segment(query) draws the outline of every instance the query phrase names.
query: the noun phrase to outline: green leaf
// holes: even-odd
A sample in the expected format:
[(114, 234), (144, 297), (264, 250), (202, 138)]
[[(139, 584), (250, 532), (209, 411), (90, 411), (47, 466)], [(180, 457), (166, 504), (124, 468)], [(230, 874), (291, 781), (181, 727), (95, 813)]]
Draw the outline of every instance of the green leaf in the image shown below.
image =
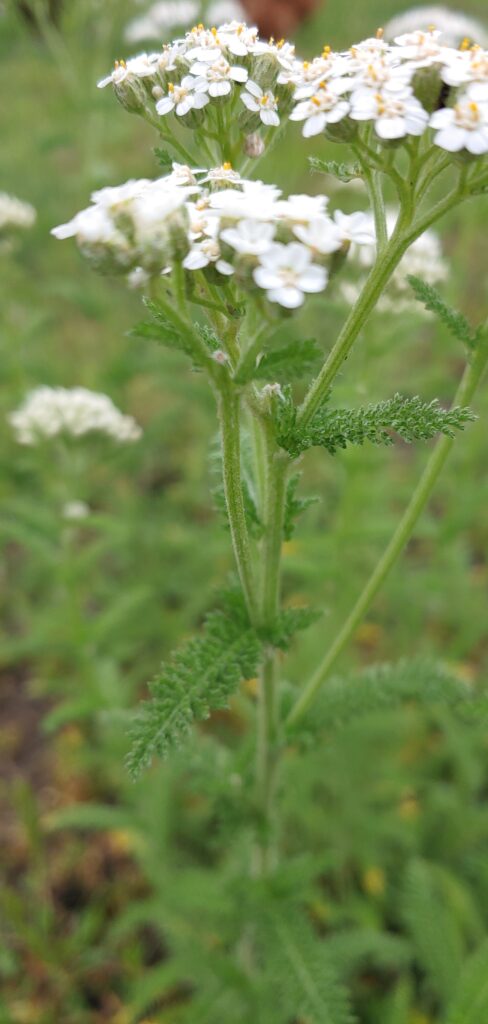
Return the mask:
[(407, 279), (414, 292), (416, 298), (420, 302), (441, 321), (456, 338), (471, 349), (475, 346), (476, 334), (463, 314), (447, 305), (442, 298), (436, 288), (426, 283), (414, 275), (408, 275)]
[(350, 165), (332, 160), (326, 161), (313, 156), (309, 158), (309, 164), (312, 172), (328, 174), (334, 176), (343, 183), (348, 183), (352, 180), (358, 178), (362, 178), (362, 171), (359, 164)]
[(319, 618), (321, 614), (319, 610), (308, 607), (285, 608), (279, 616), (275, 627), (269, 637), (270, 642), (281, 649), (286, 650), (297, 632), (305, 630)]
[(483, 1021), (488, 1019), (488, 939), (481, 946), (464, 964), (445, 1019), (445, 1024), (479, 1024)]
[(155, 147), (153, 150), (154, 154), (161, 169), (166, 171), (170, 171), (172, 167), (173, 162), (173, 158), (169, 151), (164, 148), (160, 147)]
[(290, 728), (293, 735), (296, 731), (305, 743), (315, 742), (316, 735), (341, 729), (358, 718), (414, 702), (422, 706), (447, 705), (462, 713), (475, 701), (465, 683), (448, 672), (440, 665), (430, 661), (416, 659), (406, 660), (397, 663), (374, 666), (358, 674), (352, 674), (344, 677), (336, 676), (329, 680), (322, 696), (317, 699), (311, 712), (295, 727)]
[(306, 339), (301, 342), (293, 341), (278, 349), (265, 353), (251, 375), (254, 379), (283, 382), (285, 383), (302, 379), (315, 371), (322, 358), (322, 353), (314, 339)]
[(285, 913), (270, 911), (268, 915), (269, 922), (264, 937), (270, 963), (268, 969), (272, 979), (272, 989), (283, 1004), (287, 1019), (303, 1018), (309, 1024), (353, 1024), (353, 1018), (345, 991), (339, 983), (327, 956), (325, 943), (316, 936), (304, 916), (294, 910)]
[(194, 358), (194, 350), (190, 339), (179, 330), (168, 318), (155, 302), (145, 297), (143, 301), (150, 314), (152, 319), (148, 321), (142, 321), (134, 326), (128, 333), (131, 338), (154, 341), (173, 350), (179, 350)]
[(320, 500), (317, 496), (312, 496), (301, 498), (296, 496), (296, 491), (300, 480), (301, 474), (295, 474), (288, 482), (286, 492), (283, 531), (284, 540), (288, 541), (292, 538), (296, 525), (296, 520), (300, 516), (312, 505), (316, 503)]
[(150, 685), (151, 700), (144, 702), (131, 731), (133, 744), (127, 760), (128, 769), (132, 777), (137, 777), (156, 755), (167, 757), (171, 750), (180, 746), (189, 732), (194, 721), (207, 719), (213, 709), (227, 708), (229, 698), (241, 680), (256, 675), (260, 652), (260, 642), (249, 623), (242, 599), (233, 591), (226, 593), (226, 607), (207, 616), (201, 635), (182, 646), (173, 656)]
[(316, 446), (325, 448), (332, 455), (351, 444), (360, 445), (367, 441), (377, 445), (392, 445), (395, 434), (408, 444), (416, 440), (427, 440), (439, 433), (453, 437), (454, 431), (463, 429), (466, 423), (476, 418), (469, 409), (455, 407), (448, 410), (442, 409), (436, 399), (427, 404), (418, 397), (406, 398), (397, 393), (393, 398), (355, 410), (343, 409), (330, 409), (326, 400), (317, 411), (311, 422), (302, 429), (297, 425), (296, 412), (289, 407), (289, 396), (275, 407), (278, 443), (295, 458), (310, 447)]
[(416, 859), (409, 866), (406, 873), (403, 914), (406, 926), (413, 943), (418, 964), (426, 976), (430, 987), (437, 997), (444, 999), (451, 997), (461, 970), (464, 954), (464, 942), (462, 932), (456, 917), (448, 903), (445, 892), (437, 877), (435, 865), (431, 865), (420, 859)]

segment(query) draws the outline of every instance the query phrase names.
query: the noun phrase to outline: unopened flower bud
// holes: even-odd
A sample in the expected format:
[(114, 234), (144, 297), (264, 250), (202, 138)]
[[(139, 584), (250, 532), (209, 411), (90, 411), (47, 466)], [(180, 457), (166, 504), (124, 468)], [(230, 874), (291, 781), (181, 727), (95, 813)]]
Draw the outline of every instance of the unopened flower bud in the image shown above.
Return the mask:
[(356, 138), (358, 131), (357, 123), (347, 117), (336, 123), (328, 123), (325, 130), (325, 135), (331, 142), (346, 143), (352, 142)]
[(262, 397), (266, 399), (268, 398), (270, 399), (277, 398), (284, 401), (284, 396), (281, 385), (277, 382), (270, 384), (266, 384), (263, 388), (261, 392)]
[(265, 147), (264, 141), (258, 132), (252, 132), (251, 134), (247, 135), (244, 141), (244, 151), (247, 156), (251, 158), (259, 158), (264, 153)]
[(225, 365), (228, 361), (228, 356), (224, 351), (219, 349), (212, 353), (212, 359), (220, 365)]
[(147, 100), (147, 94), (143, 84), (138, 78), (132, 75), (128, 75), (122, 81), (114, 84), (114, 90), (118, 100), (125, 109), (130, 113), (141, 114), (146, 110)]
[(413, 78), (412, 83), (414, 94), (420, 102), (425, 110), (431, 113), (440, 107), (446, 105), (447, 96), (450, 91), (449, 87), (442, 82), (438, 66), (432, 66), (418, 69)]

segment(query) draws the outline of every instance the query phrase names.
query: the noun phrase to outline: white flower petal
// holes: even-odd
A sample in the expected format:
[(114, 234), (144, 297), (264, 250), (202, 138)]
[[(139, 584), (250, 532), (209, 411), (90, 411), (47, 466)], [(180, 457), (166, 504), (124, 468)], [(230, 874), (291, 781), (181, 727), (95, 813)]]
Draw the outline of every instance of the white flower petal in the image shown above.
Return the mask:
[(267, 294), (268, 299), (272, 302), (278, 303), (288, 309), (294, 309), (300, 307), (304, 301), (304, 295), (298, 288), (289, 286), (270, 289)]
[(327, 121), (325, 113), (319, 113), (307, 119), (303, 127), (303, 132), (302, 130), (303, 137), (307, 138), (315, 136), (324, 130)]

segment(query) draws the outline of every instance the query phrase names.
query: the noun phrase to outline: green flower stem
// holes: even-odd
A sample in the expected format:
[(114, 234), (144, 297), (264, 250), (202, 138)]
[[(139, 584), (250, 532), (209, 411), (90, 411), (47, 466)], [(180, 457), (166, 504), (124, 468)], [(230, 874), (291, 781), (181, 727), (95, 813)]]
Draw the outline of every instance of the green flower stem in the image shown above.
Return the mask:
[[(287, 471), (290, 459), (277, 446), (272, 428), (266, 421), (261, 426), (262, 446), (258, 451), (258, 474), (260, 470), (259, 463), (264, 455), (265, 472), (264, 481), (264, 534), (262, 548), (263, 570), (261, 580), (261, 595), (260, 620), (263, 628), (268, 632), (275, 627), (280, 608), (281, 559)], [(275, 806), (274, 795), (279, 756), (278, 745), (279, 722), (277, 684), (278, 669), (276, 649), (269, 645), (266, 650), (260, 674), (258, 699), (257, 762), (258, 800), (261, 818), (261, 831), (259, 851), (259, 872), (264, 875), (271, 869), (276, 860), (275, 837)]]
[(256, 851), (257, 873), (262, 876), (267, 875), (276, 863), (277, 857), (274, 839), (276, 820), (276, 808), (274, 798), (278, 758), (277, 747), (278, 723), (277, 688), (277, 656), (274, 648), (269, 648), (265, 655), (261, 669), (259, 681), (257, 727), (257, 775), (258, 803), (260, 819), (259, 824), (259, 839)]
[(243, 498), (241, 474), (240, 427), (240, 403), (239, 396), (228, 377), (222, 375), (222, 379), (217, 388), (218, 409), (222, 442), (223, 474), (224, 489), (234, 554), (241, 584), (251, 622), (255, 625), (259, 625), (259, 608), (256, 592), (250, 542), (247, 528)]
[[(311, 705), (317, 693), (368, 610), (385, 579), (404, 549), (419, 519), (429, 500), (437, 480), (454, 444), (453, 437), (443, 436), (437, 443), (406, 509), (390, 541), (338, 635), (292, 709), (287, 720), (287, 726), (295, 725)], [(488, 361), (488, 335), (486, 331), (479, 341), (479, 347), (466, 367), (452, 405), (466, 406), (471, 400), (480, 382)]]
[(356, 303), (353, 307), (321, 371), (311, 386), (299, 411), (298, 422), (301, 427), (308, 424), (321, 404), (328, 391), (331, 384), (350, 351), (367, 318), (374, 308), (391, 276), (398, 265), (408, 245), (403, 238), (394, 233), (375, 263)]
[(388, 241), (385, 205), (382, 187), (382, 180), (380, 172), (371, 169), (368, 163), (364, 158), (360, 147), (354, 147), (354, 151), (361, 167), (374, 215), (376, 237), (378, 241), (378, 250), (381, 252), (385, 247)]
[(301, 426), (308, 424), (323, 401), (334, 379), (348, 355), (361, 330), (406, 251), (414, 241), (447, 212), (469, 195), (464, 184), (463, 170), (461, 170), (458, 186), (446, 197), (433, 206), (428, 213), (412, 221), (413, 206), (411, 202), (404, 204), (395, 229), (388, 243), (378, 256), (356, 303), (353, 307), (322, 369), (310, 388), (299, 411), (298, 422)]

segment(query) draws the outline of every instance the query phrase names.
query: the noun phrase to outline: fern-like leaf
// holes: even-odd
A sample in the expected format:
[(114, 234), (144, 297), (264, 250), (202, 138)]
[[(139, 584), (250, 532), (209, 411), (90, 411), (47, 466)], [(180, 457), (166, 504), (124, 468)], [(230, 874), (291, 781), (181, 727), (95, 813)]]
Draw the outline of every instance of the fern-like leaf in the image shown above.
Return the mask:
[(297, 518), (303, 514), (310, 506), (316, 503), (320, 500), (317, 496), (311, 496), (304, 498), (299, 498), (296, 493), (300, 478), (300, 474), (295, 474), (288, 482), (285, 501), (285, 506), (283, 528), (283, 534), (285, 541), (291, 540), (294, 532)]
[(430, 988), (438, 998), (449, 999), (453, 994), (463, 961), (464, 951), (463, 935), (455, 914), (445, 898), (445, 892), (436, 875), (435, 867), (420, 859), (412, 861), (407, 870), (405, 884), (403, 916), (415, 950), (417, 963), (425, 975)]
[(359, 718), (380, 711), (400, 706), (404, 703), (414, 701), (421, 705), (445, 704), (465, 712), (472, 700), (466, 684), (453, 676), (436, 663), (420, 660), (404, 660), (394, 665), (387, 664), (373, 667), (361, 673), (343, 677), (333, 677), (328, 682), (321, 699), (314, 704), (313, 710), (297, 727), (297, 733), (304, 743), (313, 742), (318, 732), (337, 731)]
[(270, 909), (265, 934), (268, 966), (267, 970), (273, 981), (273, 990), (283, 1005), (285, 1013), (283, 1020), (299, 1018), (310, 1024), (355, 1024), (345, 990), (338, 981), (326, 954), (326, 944), (314, 932), (303, 916), (294, 910), (283, 913)]
[(132, 777), (137, 777), (156, 755), (167, 757), (173, 748), (180, 746), (190, 730), (193, 722), (207, 718), (212, 710), (226, 707), (230, 696), (236, 689), (240, 681), (256, 674), (260, 653), (260, 641), (250, 625), (242, 602), (232, 593), (227, 595), (225, 609), (208, 615), (200, 636), (191, 640), (177, 651), (150, 685), (151, 699), (143, 703), (132, 729), (132, 747), (127, 759), (127, 766)]
[(468, 408), (455, 407), (448, 410), (441, 408), (437, 400), (426, 403), (417, 396), (409, 398), (396, 394), (393, 398), (355, 410), (341, 409), (331, 409), (324, 403), (307, 426), (301, 429), (289, 408), (289, 396), (285, 394), (285, 401), (276, 406), (278, 442), (294, 458), (310, 447), (323, 447), (332, 455), (352, 444), (361, 446), (366, 440), (377, 445), (392, 445), (395, 435), (408, 443), (418, 440), (427, 440), (439, 433), (452, 437), (455, 431), (463, 429), (466, 423), (475, 418)]
[(437, 289), (413, 275), (409, 275), (407, 279), (418, 301), (422, 303), (428, 311), (432, 312), (456, 338), (469, 348), (473, 348), (475, 344), (475, 333), (465, 316), (460, 312), (452, 308), (445, 303)]
[(451, 1003), (448, 1008), (445, 1024), (479, 1024), (483, 1021), (488, 1020), (488, 939), (481, 946), (466, 962), (461, 972)]
[(151, 340), (172, 349), (181, 351), (188, 355), (193, 356), (193, 348), (190, 337), (178, 329), (168, 318), (155, 302), (144, 297), (144, 303), (150, 314), (151, 320), (142, 321), (137, 324), (128, 332), (128, 336), (136, 339)]
[(326, 161), (316, 157), (309, 157), (309, 163), (311, 171), (315, 173), (319, 173), (328, 174), (335, 177), (343, 183), (347, 184), (353, 179), (362, 177), (362, 172), (359, 164), (349, 165), (332, 160)]

